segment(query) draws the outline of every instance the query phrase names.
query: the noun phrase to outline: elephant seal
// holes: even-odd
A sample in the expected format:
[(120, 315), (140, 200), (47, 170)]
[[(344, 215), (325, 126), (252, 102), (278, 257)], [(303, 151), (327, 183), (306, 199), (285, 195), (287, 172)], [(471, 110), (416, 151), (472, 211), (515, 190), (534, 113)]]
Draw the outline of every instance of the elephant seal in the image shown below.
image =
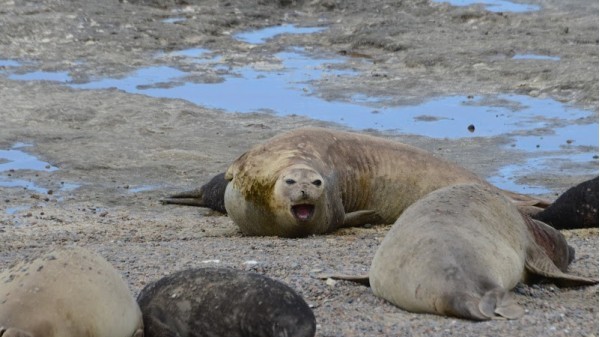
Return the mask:
[[(596, 284), (597, 280), (566, 274), (570, 251), (562, 235), (545, 224), (524, 218), (515, 205), (499, 192), (478, 184), (461, 184), (443, 188), (429, 194), (408, 208), (399, 218), (385, 237), (374, 256), (369, 273), (369, 282), (375, 294), (408, 311), (423, 312), (454, 316), (476, 320), (486, 320), (494, 318), (519, 318), (524, 311), (507, 293), (519, 282), (532, 282), (540, 276), (550, 280), (561, 286), (574, 286)], [(547, 239), (544, 248), (536, 242), (536, 237), (541, 235)], [(546, 251), (557, 252), (549, 256)]]
[[(231, 164), (224, 175), (228, 182), (223, 196), (226, 212), (246, 235), (272, 235), (288, 237), (298, 237), (329, 232), (341, 227), (380, 223), (393, 223), (404, 209), (429, 192), (448, 185), (473, 182), (491, 186), (473, 173), (457, 165), (438, 158), (423, 150), (397, 142), (363, 134), (331, 130), (323, 128), (300, 128), (276, 136), (250, 149)], [(535, 205), (539, 200), (511, 193), (505, 192), (516, 200)]]
[(533, 217), (550, 225), (557, 229), (596, 228), (598, 228), (599, 224), (598, 206), (599, 204), (599, 177), (585, 181), (569, 189), (559, 197), (550, 206), (533, 216)]
[(84, 336), (107, 337), (143, 337), (143, 326), (141, 312), (127, 285), (117, 271), (102, 257), (82, 248), (66, 248), (52, 251), (33, 260), (18, 263), (0, 274), (0, 337), (79, 337)]
[(313, 337), (316, 331), (316, 323), (314, 314), (304, 300), (287, 285), (259, 274), (224, 268), (199, 268), (185, 270), (174, 273), (146, 286), (139, 295), (137, 299), (143, 314), (146, 337), (156, 337), (187, 336), (191, 337), (210, 336), (228, 336), (233, 337), (252, 336), (275, 337)]
[(550, 280), (559, 286), (575, 286), (597, 284), (598, 280), (566, 274), (567, 266), (573, 252), (560, 232), (541, 222), (528, 218), (500, 192), (478, 184), (460, 184), (442, 188), (429, 194), (406, 209), (387, 234), (378, 248), (372, 261), (368, 276), (321, 276), (355, 281), (370, 284), (374, 294), (407, 311), (439, 314), (475, 320), (486, 320), (500, 318), (517, 319), (525, 313), (508, 292), (519, 282), (533, 283), (541, 278)]

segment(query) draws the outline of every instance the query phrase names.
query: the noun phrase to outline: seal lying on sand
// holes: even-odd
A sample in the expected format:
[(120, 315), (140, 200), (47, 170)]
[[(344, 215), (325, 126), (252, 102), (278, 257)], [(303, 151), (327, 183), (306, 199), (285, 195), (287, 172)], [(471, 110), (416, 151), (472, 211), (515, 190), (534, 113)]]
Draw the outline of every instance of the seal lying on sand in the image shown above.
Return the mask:
[(593, 228), (597, 228), (599, 224), (598, 206), (599, 202), (599, 178), (598, 177), (583, 182), (569, 189), (564, 193), (553, 203), (549, 207), (533, 216), (533, 218), (540, 220), (558, 229)]
[[(226, 212), (245, 234), (296, 237), (329, 232), (341, 227), (378, 223), (393, 223), (404, 209), (429, 192), (452, 184), (473, 182), (490, 185), (473, 173), (459, 166), (435, 157), (427, 152), (408, 145), (368, 135), (317, 128), (301, 128), (274, 137), (244, 153), (227, 170), (224, 177), (229, 181), (224, 194)], [(538, 200), (506, 192), (515, 198), (535, 205)], [(169, 199), (170, 203), (177, 203), (177, 199)]]
[(143, 337), (142, 315), (138, 306), (120, 275), (105, 259), (82, 248), (71, 248), (53, 251), (34, 260), (19, 263), (0, 274), (0, 337), (80, 337), (84, 336), (107, 337)]
[(315, 335), (316, 323), (313, 313), (304, 300), (290, 288), (282, 283), (258, 274), (223, 268), (202, 268), (185, 270), (167, 276), (145, 287), (137, 298), (143, 313), (146, 337), (154, 337), (187, 336), (191, 337), (208, 336), (226, 336), (233, 337), (252, 336), (311, 337)]
[[(560, 286), (574, 286), (594, 284), (598, 281), (565, 273), (571, 252), (560, 232), (544, 224), (524, 217), (508, 199), (497, 191), (477, 184), (462, 184), (443, 188), (429, 194), (409, 207), (399, 218), (385, 237), (374, 256), (368, 277), (333, 277), (369, 282), (375, 294), (408, 311), (454, 316), (476, 320), (499, 318), (515, 319), (523, 315), (523, 310), (511, 297), (508, 292), (520, 281), (531, 282), (540, 277), (549, 279)], [(535, 241), (538, 236), (542, 237), (543, 248)]]

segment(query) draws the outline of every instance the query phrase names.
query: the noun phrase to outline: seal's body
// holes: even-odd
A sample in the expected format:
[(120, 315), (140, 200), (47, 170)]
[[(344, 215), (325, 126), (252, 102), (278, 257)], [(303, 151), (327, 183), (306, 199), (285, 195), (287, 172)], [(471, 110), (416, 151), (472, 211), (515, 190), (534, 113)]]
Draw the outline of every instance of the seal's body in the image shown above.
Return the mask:
[[(486, 183), (476, 175), (456, 165), (435, 157), (427, 152), (408, 145), (368, 135), (317, 128), (302, 128), (276, 136), (246, 152), (231, 165), (226, 173), (225, 178), (231, 181), (225, 192), (225, 205), (228, 214), (245, 234), (255, 235), (301, 236), (329, 232), (341, 227), (371, 223), (393, 223), (405, 208), (427, 193), (444, 186), (464, 182)], [(314, 190), (302, 197), (307, 188)]]
[(142, 315), (137, 304), (119, 273), (103, 258), (82, 248), (71, 248), (52, 251), (34, 260), (19, 263), (0, 274), (0, 337), (80, 337), (84, 336), (105, 337), (143, 337)]
[[(226, 212), (246, 235), (273, 235), (289, 237), (297, 237), (330, 232), (340, 227), (382, 223), (393, 223), (404, 209), (426, 194), (442, 187), (460, 183), (477, 183), (492, 187), (473, 173), (457, 165), (436, 157), (427, 152), (405, 144), (369, 135), (318, 128), (300, 128), (274, 137), (250, 149), (231, 164), (225, 174), (225, 179), (230, 181), (220, 198), (215, 194), (208, 198), (206, 193), (198, 194), (198, 190), (174, 196), (165, 202), (171, 203), (209, 205), (216, 202), (207, 199), (223, 198)], [(504, 192), (520, 202), (524, 200), (530, 205), (536, 204), (538, 200), (508, 192)], [(214, 182), (218, 175), (202, 189), (223, 191), (222, 185)], [(199, 201), (189, 200), (191, 196)]]
[(303, 299), (290, 288), (282, 283), (258, 274), (223, 268), (201, 268), (180, 271), (165, 277), (145, 287), (137, 298), (143, 313), (146, 337), (187, 336), (191, 337), (210, 336), (225, 336), (234, 337), (253, 336), (276, 337), (313, 337), (316, 330), (315, 318), (311, 310)]
[[(408, 311), (423, 312), (455, 316), (477, 320), (485, 320), (499, 317), (518, 318), (523, 314), (523, 309), (509, 296), (508, 291), (521, 281), (532, 281), (538, 276), (550, 279), (561, 286), (593, 284), (598, 281), (565, 273), (571, 252), (561, 234), (545, 224), (531, 220), (522, 215), (514, 204), (499, 192), (478, 184), (461, 184), (440, 189), (429, 194), (408, 208), (399, 218), (388, 233), (375, 254), (369, 273), (370, 284), (375, 294)], [(546, 249), (553, 254), (548, 255)]]

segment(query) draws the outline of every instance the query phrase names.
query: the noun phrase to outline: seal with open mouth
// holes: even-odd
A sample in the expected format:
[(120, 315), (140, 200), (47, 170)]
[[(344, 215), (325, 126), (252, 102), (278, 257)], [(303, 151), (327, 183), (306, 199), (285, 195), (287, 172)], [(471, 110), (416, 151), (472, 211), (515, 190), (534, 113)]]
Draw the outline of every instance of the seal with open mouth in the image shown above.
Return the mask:
[[(382, 223), (391, 224), (396, 220), (403, 210), (426, 194), (442, 187), (459, 183), (478, 183), (494, 188), (475, 174), (457, 165), (436, 157), (425, 151), (402, 143), (363, 134), (319, 128), (300, 128), (274, 137), (250, 149), (231, 164), (224, 177), (229, 183), (223, 189), (223, 179), (216, 177), (199, 190), (173, 196), (167, 203), (205, 205), (209, 207), (223, 199), (226, 212), (246, 235), (274, 235), (288, 237), (297, 237), (330, 232), (340, 227)], [(504, 191), (502, 192), (517, 201), (533, 206), (540, 200)], [(205, 193), (201, 191), (221, 191), (222, 196), (218, 193)]]

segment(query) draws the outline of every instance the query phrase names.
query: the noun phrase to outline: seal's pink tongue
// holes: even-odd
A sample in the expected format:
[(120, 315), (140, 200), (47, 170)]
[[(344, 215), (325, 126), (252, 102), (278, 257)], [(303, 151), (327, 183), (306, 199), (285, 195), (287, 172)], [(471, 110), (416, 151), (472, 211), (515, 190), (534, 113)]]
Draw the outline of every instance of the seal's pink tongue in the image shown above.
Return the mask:
[(312, 205), (308, 205), (302, 204), (304, 205), (296, 205), (292, 207), (294, 214), (298, 219), (303, 220), (307, 220), (311, 217), (314, 210), (314, 206)]

